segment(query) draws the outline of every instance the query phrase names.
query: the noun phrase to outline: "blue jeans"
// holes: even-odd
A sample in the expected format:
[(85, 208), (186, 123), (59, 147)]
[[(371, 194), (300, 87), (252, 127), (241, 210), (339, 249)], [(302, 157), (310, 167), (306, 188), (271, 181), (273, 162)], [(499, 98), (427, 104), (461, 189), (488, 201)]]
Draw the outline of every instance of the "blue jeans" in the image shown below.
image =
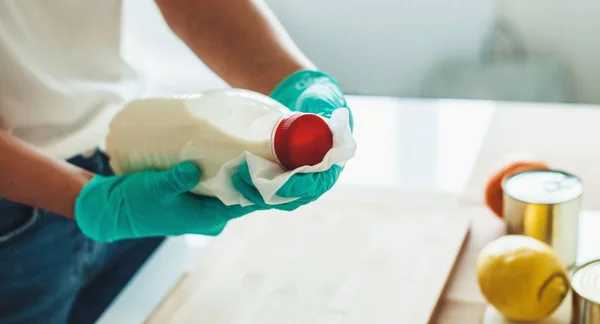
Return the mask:
[[(65, 323), (94, 323), (135, 273), (162, 242), (163, 238), (127, 240), (110, 243), (100, 243), (90, 240), (81, 233), (74, 221), (46, 211), (0, 199), (0, 323), (54, 324)], [(98, 174), (112, 175), (106, 154), (98, 151), (89, 157), (77, 156), (68, 161), (73, 164)]]

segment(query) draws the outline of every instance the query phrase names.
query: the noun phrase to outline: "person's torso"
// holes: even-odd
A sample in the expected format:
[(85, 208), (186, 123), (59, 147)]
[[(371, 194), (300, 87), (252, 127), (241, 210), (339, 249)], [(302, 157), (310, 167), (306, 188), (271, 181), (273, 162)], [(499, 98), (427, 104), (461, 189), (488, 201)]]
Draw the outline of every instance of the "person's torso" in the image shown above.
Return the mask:
[(135, 96), (140, 89), (136, 73), (120, 56), (122, 0), (83, 1), (61, 0), (0, 0), (0, 124), (14, 135), (53, 155), (66, 158), (100, 144), (104, 140), (103, 135), (112, 116), (123, 102)]

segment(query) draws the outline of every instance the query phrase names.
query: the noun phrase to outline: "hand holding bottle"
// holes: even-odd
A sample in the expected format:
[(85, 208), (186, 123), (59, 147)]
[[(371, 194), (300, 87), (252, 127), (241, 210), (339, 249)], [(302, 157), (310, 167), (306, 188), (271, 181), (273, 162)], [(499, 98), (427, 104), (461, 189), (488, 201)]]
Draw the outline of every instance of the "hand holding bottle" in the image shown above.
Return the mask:
[(75, 211), (75, 218), (80, 228), (85, 235), (97, 241), (113, 241), (123, 239), (153, 236), (172, 236), (186, 234), (198, 234), (214, 236), (222, 232), (228, 221), (260, 209), (261, 206), (242, 207), (238, 205), (226, 206), (217, 198), (196, 195), (188, 192), (200, 182), (201, 174), (199, 168), (192, 162), (184, 162), (164, 171), (144, 171), (122, 176), (95, 176), (83, 189), (76, 200)]
[[(297, 72), (291, 75), (278, 85), (270, 96), (294, 111), (317, 114), (326, 118), (330, 118), (333, 111), (340, 108), (350, 111), (350, 126), (353, 130), (353, 120), (351, 112), (347, 105), (345, 98), (338, 84), (331, 76), (319, 71), (306, 70)], [(267, 205), (252, 182), (247, 164), (243, 163), (239, 168), (237, 173), (232, 176), (233, 185), (241, 194), (258, 206), (265, 208), (274, 208), (282, 210), (292, 210), (316, 200), (333, 187), (343, 170), (339, 165), (333, 165), (328, 171), (312, 173), (299, 173), (294, 175), (277, 191), (277, 195), (284, 198), (299, 198), (289, 203), (278, 205)]]

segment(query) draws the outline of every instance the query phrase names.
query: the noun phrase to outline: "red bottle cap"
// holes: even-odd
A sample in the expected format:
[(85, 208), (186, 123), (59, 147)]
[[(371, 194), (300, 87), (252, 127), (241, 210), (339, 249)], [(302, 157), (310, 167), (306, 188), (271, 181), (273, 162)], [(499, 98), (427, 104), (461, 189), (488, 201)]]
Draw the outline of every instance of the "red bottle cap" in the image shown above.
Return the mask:
[(325, 120), (316, 114), (296, 113), (282, 119), (276, 128), (273, 141), (274, 143), (274, 152), (281, 165), (288, 170), (292, 170), (305, 165), (311, 166), (320, 163), (333, 146), (333, 135), (329, 126)]

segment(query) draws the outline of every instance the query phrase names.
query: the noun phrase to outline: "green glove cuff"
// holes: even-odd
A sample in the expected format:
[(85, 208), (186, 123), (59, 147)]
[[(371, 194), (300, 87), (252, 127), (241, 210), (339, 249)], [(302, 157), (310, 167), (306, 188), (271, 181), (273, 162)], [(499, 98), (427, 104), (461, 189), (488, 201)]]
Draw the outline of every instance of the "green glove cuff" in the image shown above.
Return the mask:
[(348, 109), (350, 113), (350, 128), (354, 126), (352, 113), (348, 107), (343, 93), (336, 79), (329, 75), (323, 72), (314, 70), (301, 70), (290, 75), (279, 84), (275, 88), (269, 96), (294, 111), (298, 111), (318, 114), (326, 118), (330, 118), (332, 111), (343, 106)]
[(270, 95), (270, 97), (278, 101), (288, 107), (292, 107), (295, 105), (298, 98), (303, 92), (311, 86), (318, 83), (333, 83), (339, 90), (339, 84), (333, 77), (323, 72), (314, 70), (300, 70), (290, 75), (279, 84), (275, 88)]

